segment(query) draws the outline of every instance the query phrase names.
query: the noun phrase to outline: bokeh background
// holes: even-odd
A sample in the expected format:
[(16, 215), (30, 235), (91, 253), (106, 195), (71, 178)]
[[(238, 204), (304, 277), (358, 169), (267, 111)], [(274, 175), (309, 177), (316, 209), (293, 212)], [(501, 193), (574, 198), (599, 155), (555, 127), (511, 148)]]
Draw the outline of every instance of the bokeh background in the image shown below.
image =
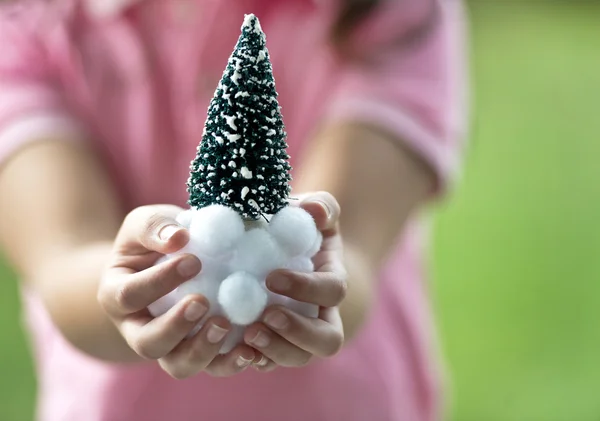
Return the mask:
[[(472, 26), (472, 59), (474, 114), (472, 137), (464, 174), (451, 199), (435, 210), (435, 229), (431, 259), (435, 301), (444, 350), (452, 377), (452, 421), (600, 421), (600, 212), (600, 2), (591, 0), (470, 0)], [(27, 344), (20, 327), (19, 302), (14, 274), (0, 263), (0, 421), (30, 421), (33, 415), (35, 384)]]

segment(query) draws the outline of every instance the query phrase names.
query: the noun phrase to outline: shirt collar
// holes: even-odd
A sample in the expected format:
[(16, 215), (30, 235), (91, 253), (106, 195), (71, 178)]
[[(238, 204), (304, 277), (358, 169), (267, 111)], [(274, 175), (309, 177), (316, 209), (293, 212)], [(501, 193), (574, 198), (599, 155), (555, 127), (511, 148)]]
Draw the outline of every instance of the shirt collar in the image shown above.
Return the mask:
[[(122, 12), (129, 7), (134, 5), (143, 1), (144, 0), (84, 0), (85, 6), (88, 12), (92, 15), (98, 18), (109, 17), (115, 16)], [(314, 4), (318, 6), (326, 3), (328, 0), (304, 0), (310, 3)], [(268, 3), (273, 0), (262, 0), (263, 2)]]
[(117, 15), (127, 8), (133, 5), (142, 1), (143, 0), (85, 0), (84, 2), (87, 10), (90, 14), (98, 18), (111, 17)]

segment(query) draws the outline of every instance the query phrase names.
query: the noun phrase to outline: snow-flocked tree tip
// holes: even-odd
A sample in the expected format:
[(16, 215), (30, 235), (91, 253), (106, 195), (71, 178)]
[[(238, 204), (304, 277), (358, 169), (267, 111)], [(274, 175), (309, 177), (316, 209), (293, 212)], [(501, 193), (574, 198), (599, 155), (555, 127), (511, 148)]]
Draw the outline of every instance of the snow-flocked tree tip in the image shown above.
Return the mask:
[(266, 46), (266, 39), (257, 17), (250, 14), (245, 16), (240, 36), (210, 103), (203, 136), (197, 154), (191, 165), (188, 183), (189, 204), (197, 209), (214, 204), (224, 205), (236, 210), (244, 219), (255, 220), (267, 214), (274, 214), (287, 205), (290, 188), (289, 183), (291, 179), (287, 152), (286, 135), (277, 95), (269, 53)]

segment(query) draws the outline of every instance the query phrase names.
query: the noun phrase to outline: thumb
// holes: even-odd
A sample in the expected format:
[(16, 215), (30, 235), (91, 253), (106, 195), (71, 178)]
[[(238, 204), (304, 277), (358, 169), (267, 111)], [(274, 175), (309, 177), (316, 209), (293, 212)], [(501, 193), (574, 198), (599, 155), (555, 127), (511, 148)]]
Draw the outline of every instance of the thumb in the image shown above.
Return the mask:
[(341, 210), (339, 204), (332, 194), (327, 192), (322, 191), (316, 192), (300, 195), (300, 207), (309, 213), (314, 219), (319, 230), (323, 232), (331, 230), (337, 230)]
[(167, 205), (152, 205), (139, 207), (130, 212), (125, 219), (116, 240), (116, 245), (124, 255), (142, 254), (151, 251), (155, 251), (164, 254), (172, 253), (184, 247), (189, 242), (189, 232), (175, 220), (177, 215), (183, 210), (179, 207)]

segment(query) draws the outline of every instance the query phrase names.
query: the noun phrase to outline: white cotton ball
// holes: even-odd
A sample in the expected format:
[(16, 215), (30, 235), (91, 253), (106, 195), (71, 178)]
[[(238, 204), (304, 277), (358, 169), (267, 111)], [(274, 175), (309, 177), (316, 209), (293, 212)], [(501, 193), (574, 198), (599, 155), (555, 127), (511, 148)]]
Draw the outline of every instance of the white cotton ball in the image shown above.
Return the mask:
[(176, 221), (181, 225), (187, 229), (189, 229), (190, 226), (195, 213), (196, 212), (192, 209), (188, 209), (179, 213), (176, 218)]
[(199, 274), (198, 276), (180, 285), (176, 290), (179, 298), (182, 299), (188, 295), (201, 295), (205, 297), (210, 304), (209, 310), (205, 317), (209, 317), (218, 313), (219, 309), (217, 300), (218, 296), (219, 288), (221, 281), (217, 278), (210, 277)]
[(193, 250), (198, 254), (211, 257), (215, 257), (223, 255), (232, 250), (245, 231), (243, 221), (237, 212), (230, 208), (220, 205), (212, 205), (195, 211), (189, 228), (191, 237), (188, 249)]
[(274, 215), (269, 224), (269, 231), (273, 236), (283, 250), (290, 256), (295, 256), (305, 254), (314, 245), (317, 238), (317, 230), (316, 225), (312, 217), (304, 210), (298, 207), (287, 206)]
[[(247, 231), (251, 230), (252, 229), (268, 229), (268, 226), (269, 222), (263, 218), (261, 217), (260, 219), (248, 221), (245, 222), (245, 227)], [(268, 215), (264, 215), (268, 218), (270, 216)]]
[(148, 306), (148, 310), (153, 317), (158, 317), (164, 314), (168, 311), (179, 302), (179, 296), (175, 290), (160, 298)]
[(218, 300), (227, 317), (233, 324), (242, 325), (248, 325), (256, 321), (263, 311), (266, 305), (268, 299), (266, 290), (262, 287), (258, 279), (254, 276), (245, 272), (236, 272), (225, 279), (221, 284), (218, 295)]
[(309, 318), (317, 318), (319, 314), (319, 308), (317, 305), (309, 303), (297, 301), (297, 300), (290, 299), (286, 304), (287, 308), (294, 312)]
[(158, 258), (153, 265), (154, 266), (160, 265), (161, 264), (169, 260), (174, 256), (170, 254), (167, 255), (163, 255)]
[(259, 278), (263, 278), (267, 276), (269, 272), (282, 267), (285, 259), (278, 246), (272, 237), (266, 230), (260, 229), (253, 229), (245, 233), (240, 240), (237, 246), (233, 260), (231, 262), (231, 267), (232, 271), (244, 271), (253, 274)]
[(317, 237), (313, 245), (307, 252), (305, 255), (312, 258), (314, 256), (320, 251), (322, 245), (323, 239), (322, 233), (318, 230), (317, 231)]
[(209, 303), (209, 308), (207, 312), (195, 327), (191, 330), (187, 336), (188, 338), (194, 336), (202, 327), (208, 318), (217, 315), (222, 315), (222, 310), (220, 307), (218, 300), (218, 294), (220, 285), (223, 277), (215, 276), (216, 271), (211, 271), (211, 274), (206, 274), (203, 267), (201, 273), (192, 279), (181, 284), (176, 290), (178, 301), (184, 298), (188, 295), (201, 295), (205, 297)]
[(285, 266), (286, 269), (293, 271), (307, 273), (312, 273), (314, 270), (314, 265), (311, 258), (303, 256), (298, 256), (289, 260)]

